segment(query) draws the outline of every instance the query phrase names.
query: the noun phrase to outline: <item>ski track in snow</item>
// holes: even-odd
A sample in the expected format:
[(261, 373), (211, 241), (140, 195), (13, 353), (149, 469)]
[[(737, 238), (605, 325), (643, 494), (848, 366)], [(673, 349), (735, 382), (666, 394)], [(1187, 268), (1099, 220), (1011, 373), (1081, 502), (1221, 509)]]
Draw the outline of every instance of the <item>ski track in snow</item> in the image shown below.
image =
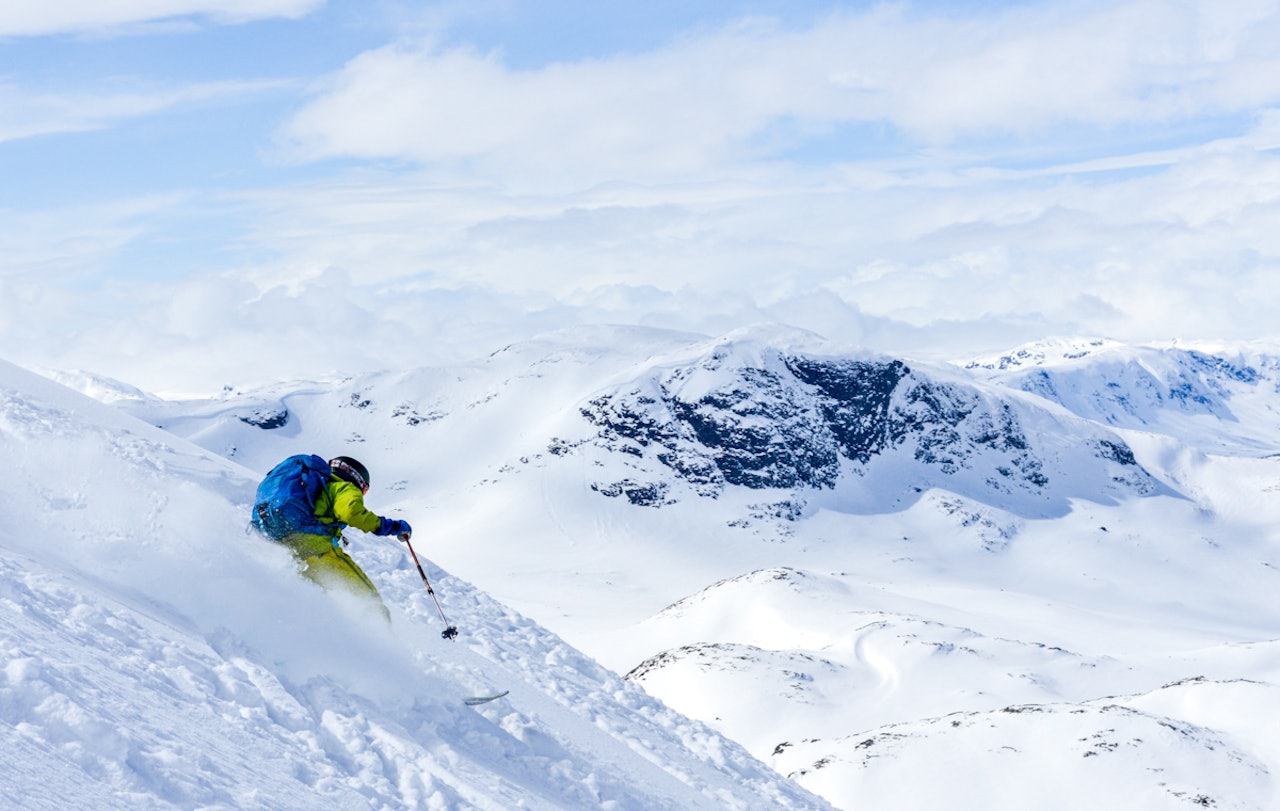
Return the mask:
[(854, 652), (857, 661), (871, 670), (875, 675), (878, 682), (869, 701), (873, 702), (881, 702), (897, 691), (900, 678), (900, 671), (892, 658), (880, 652), (872, 638), (872, 631), (885, 627), (885, 623), (878, 623), (865, 629), (857, 635)]

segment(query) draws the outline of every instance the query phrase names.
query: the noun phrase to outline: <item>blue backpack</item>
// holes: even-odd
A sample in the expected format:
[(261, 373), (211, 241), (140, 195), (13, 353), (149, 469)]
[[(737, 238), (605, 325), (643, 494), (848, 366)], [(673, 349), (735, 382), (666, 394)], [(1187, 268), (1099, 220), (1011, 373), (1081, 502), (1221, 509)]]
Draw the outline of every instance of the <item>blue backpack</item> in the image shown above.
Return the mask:
[(252, 523), (261, 532), (272, 539), (279, 540), (292, 533), (332, 535), (332, 528), (320, 522), (315, 514), (316, 501), (332, 473), (328, 464), (320, 455), (293, 455), (274, 467), (257, 488)]

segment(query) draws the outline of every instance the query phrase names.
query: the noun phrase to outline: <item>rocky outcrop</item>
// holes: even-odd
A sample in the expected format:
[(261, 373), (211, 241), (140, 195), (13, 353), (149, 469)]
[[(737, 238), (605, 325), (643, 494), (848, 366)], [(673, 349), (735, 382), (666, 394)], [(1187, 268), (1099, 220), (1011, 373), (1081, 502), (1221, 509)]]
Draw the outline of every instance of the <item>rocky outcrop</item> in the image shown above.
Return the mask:
[[(1076, 449), (1096, 462), (1092, 471), (1054, 469), (1041, 448), (1063, 440), (1036, 434), (1027, 424), (1029, 406), (993, 389), (942, 374), (916, 370), (897, 359), (868, 357), (846, 358), (740, 349), (730, 343), (691, 363), (662, 370), (593, 398), (580, 407), (581, 416), (597, 431), (588, 444), (629, 459), (632, 472), (625, 480), (597, 483), (594, 489), (606, 495), (626, 495), (634, 503), (654, 507), (678, 497), (668, 480), (685, 484), (699, 495), (715, 497), (729, 487), (801, 491), (834, 489), (845, 476), (865, 476), (882, 458), (913, 465), (919, 481), (941, 484), (956, 476), (978, 481), (993, 493), (1033, 494), (1049, 486), (1055, 476), (1096, 475), (1141, 492), (1155, 488), (1122, 437), (1079, 421)], [(1031, 422), (1053, 422), (1041, 414)]]

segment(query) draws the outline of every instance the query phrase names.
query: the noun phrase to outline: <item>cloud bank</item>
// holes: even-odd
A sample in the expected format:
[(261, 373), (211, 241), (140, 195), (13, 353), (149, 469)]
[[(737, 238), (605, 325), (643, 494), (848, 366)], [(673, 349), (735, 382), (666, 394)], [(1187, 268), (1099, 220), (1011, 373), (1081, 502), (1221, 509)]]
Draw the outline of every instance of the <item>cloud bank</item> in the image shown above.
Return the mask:
[[(407, 40), (361, 54), (325, 83), (320, 93), (282, 128), (285, 140), (303, 161), (338, 156), (408, 159), (424, 165), (453, 163), (504, 181), (535, 178), (538, 183), (675, 178), (803, 152), (814, 135), (835, 129), (874, 126), (890, 127), (908, 145), (934, 147), (993, 136), (1033, 139), (1062, 130), (1089, 128), (1089, 140), (1120, 128), (1170, 125), (1205, 116), (1249, 115), (1280, 100), (1280, 56), (1271, 45), (1280, 33), (1274, 2), (1174, 3), (1142, 2), (1035, 4), (964, 20), (923, 15), (905, 6), (881, 6), (860, 15), (838, 14), (798, 31), (765, 20), (748, 20), (706, 35), (679, 40), (652, 52), (518, 70), (505, 67), (500, 54)], [(996, 158), (977, 143), (978, 157)]]
[[(1057, 334), (1102, 335), (1128, 341), (1276, 338), (1280, 222), (1280, 2), (1256, 0), (1208, 4), (1162, 0), (1109, 3), (1074, 0), (975, 10), (900, 4), (803, 20), (739, 18), (672, 37), (659, 47), (514, 67), (503, 51), (452, 40), (448, 28), (408, 24), (394, 41), (358, 51), (291, 100), (257, 142), (259, 176), (102, 203), (10, 212), (0, 228), (12, 250), (0, 260), (0, 296), (34, 305), (3, 314), (0, 335), (29, 364), (92, 368), (152, 388), (189, 388), (428, 362), (477, 354), (536, 331), (579, 323), (626, 322), (716, 334), (754, 321), (779, 320), (881, 351), (962, 358)], [(124, 117), (157, 116), (155, 104), (108, 96), (83, 108), (84, 127), (111, 128)], [(48, 306), (74, 315), (72, 335), (42, 339)], [(42, 120), (29, 96), (7, 131)], [(308, 3), (259, 6), (280, 15), (305, 12)], [(191, 223), (224, 235), (211, 251)], [(256, 77), (235, 76), (226, 87), (252, 87)]]

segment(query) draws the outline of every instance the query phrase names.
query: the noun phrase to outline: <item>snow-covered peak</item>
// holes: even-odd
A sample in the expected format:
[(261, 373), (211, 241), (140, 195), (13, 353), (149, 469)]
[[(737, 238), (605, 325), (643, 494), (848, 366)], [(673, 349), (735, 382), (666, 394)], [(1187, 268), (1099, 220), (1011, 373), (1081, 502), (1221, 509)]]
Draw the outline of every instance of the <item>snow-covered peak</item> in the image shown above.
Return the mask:
[(49, 369), (39, 369), (40, 374), (64, 386), (101, 402), (112, 404), (124, 401), (147, 401), (156, 399), (152, 395), (130, 384), (98, 374), (81, 370), (62, 371)]
[(1216, 352), (1182, 346), (1132, 347), (1107, 343), (1079, 353), (1037, 356), (1029, 362), (970, 364), (969, 370), (986, 375), (991, 381), (1043, 397), (1083, 417), (1107, 425), (1175, 435), (1204, 450), (1271, 454), (1280, 438), (1280, 417), (1272, 400), (1280, 384), (1280, 354), (1266, 354), (1255, 349), (1219, 347)]
[(971, 360), (964, 364), (965, 368), (1000, 372), (1031, 367), (1066, 365), (1098, 354), (1124, 350), (1125, 344), (1107, 338), (1056, 338), (1025, 344), (1005, 353)]
[(595, 394), (578, 409), (594, 430), (583, 435), (579, 424), (573, 445), (562, 451), (586, 453), (601, 473), (594, 489), (608, 495), (625, 495), (632, 503), (658, 505), (680, 499), (685, 489), (704, 497), (718, 497), (731, 487), (792, 491), (799, 504), (811, 501), (858, 510), (883, 509), (929, 487), (942, 488), (1026, 514), (1062, 511), (1070, 496), (1106, 500), (1120, 490), (1145, 495), (1158, 489), (1118, 435), (971, 379), (951, 368), (935, 368), (864, 352), (836, 355), (795, 352), (754, 341), (725, 340), (678, 359), (666, 358)]

